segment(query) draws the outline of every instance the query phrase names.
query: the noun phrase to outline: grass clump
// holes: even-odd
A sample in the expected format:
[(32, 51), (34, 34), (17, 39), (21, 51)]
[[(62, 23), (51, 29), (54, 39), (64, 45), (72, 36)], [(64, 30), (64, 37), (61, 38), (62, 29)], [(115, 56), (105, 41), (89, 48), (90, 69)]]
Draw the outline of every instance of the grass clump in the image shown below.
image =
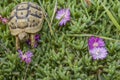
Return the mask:
[[(15, 49), (15, 39), (10, 33), (8, 26), (1, 23), (0, 24), (0, 76), (0, 80), (20, 80), (24, 79), (24, 75), (26, 75), (26, 79), (29, 80), (120, 80), (120, 44), (119, 29), (115, 28), (120, 24), (120, 2), (117, 0), (111, 1), (113, 0), (105, 0), (101, 2), (100, 0), (91, 0), (91, 5), (89, 6), (88, 7), (84, 0), (58, 0), (57, 3), (57, 7), (56, 4), (56, 0), (23, 0), (24, 1), (28, 1), (35, 2), (40, 5), (41, 5), (47, 16), (43, 24), (43, 28), (42, 29), (39, 33), (41, 36), (40, 45), (39, 43), (38, 47), (31, 50), (27, 45), (23, 46), (23, 51), (28, 51), (28, 50), (32, 51), (34, 56), (33, 55), (32, 61), (26, 73), (26, 64), (21, 62), (20, 61), (19, 55), (17, 51)], [(90, 35), (94, 35), (102, 38), (105, 40), (107, 51), (108, 49), (108, 55), (106, 59), (102, 60), (96, 60), (94, 61), (90, 55), (88, 49), (88, 39)], [(64, 26), (65, 27), (61, 27), (59, 26), (59, 22), (55, 17), (56, 15), (54, 10), (60, 9), (63, 8), (69, 8), (71, 13), (71, 21)], [(1, 15), (8, 18), (13, 8), (22, 1), (18, 0), (1, 0), (0, 3), (0, 15)], [(106, 11), (102, 4), (108, 9), (111, 14), (106, 14)], [(112, 15), (116, 21), (114, 22), (109, 17)]]

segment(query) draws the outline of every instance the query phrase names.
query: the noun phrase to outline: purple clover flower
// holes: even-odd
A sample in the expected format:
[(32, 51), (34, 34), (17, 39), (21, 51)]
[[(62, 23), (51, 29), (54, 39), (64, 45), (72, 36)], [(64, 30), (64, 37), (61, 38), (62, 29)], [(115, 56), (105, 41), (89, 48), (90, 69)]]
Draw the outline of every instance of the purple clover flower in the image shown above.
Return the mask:
[(20, 60), (26, 63), (26, 64), (30, 64), (31, 63), (31, 59), (33, 55), (33, 53), (29, 51), (27, 51), (24, 55), (23, 52), (20, 50), (18, 50), (19, 54), (19, 57), (22, 59)]
[(40, 35), (38, 34), (35, 35), (35, 39), (38, 43), (40, 39)]
[(107, 57), (107, 53), (108, 55), (106, 48), (102, 47), (100, 48), (99, 46), (98, 48), (94, 48), (90, 50), (90, 53), (93, 59), (96, 60), (101, 59), (102, 60)]
[[(35, 40), (36, 42), (34, 46), (36, 48), (38, 45), (39, 40), (40, 42), (40, 35), (38, 34), (35, 35)], [(31, 43), (29, 38), (26, 42), (29, 46)]]
[(69, 20), (70, 22), (70, 10), (68, 9), (62, 9), (58, 11), (57, 12), (56, 19), (60, 20), (59, 26), (60, 25), (61, 26), (65, 25)]
[(90, 37), (88, 42), (89, 48), (90, 49), (92, 49), (96, 47), (105, 47), (105, 44), (103, 40), (104, 39), (100, 39), (102, 38), (91, 36), (93, 37)]

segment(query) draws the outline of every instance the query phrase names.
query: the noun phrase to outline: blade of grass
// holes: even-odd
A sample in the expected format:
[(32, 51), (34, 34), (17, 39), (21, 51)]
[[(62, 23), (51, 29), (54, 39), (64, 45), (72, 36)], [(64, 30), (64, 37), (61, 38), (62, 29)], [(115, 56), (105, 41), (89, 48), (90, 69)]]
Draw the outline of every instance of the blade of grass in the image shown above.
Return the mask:
[(44, 8), (40, 0), (38, 0), (38, 1), (42, 8), (42, 10), (44, 14), (45, 20), (47, 21), (50, 31), (51, 35), (53, 35), (53, 31), (49, 20), (47, 18), (47, 14), (46, 16), (47, 13)]
[(67, 36), (71, 36), (80, 37), (89, 37), (93, 36), (101, 38), (108, 40), (116, 41), (120, 42), (120, 40), (115, 39), (103, 36), (96, 35), (92, 34), (67, 34)]
[(57, 0), (56, 1), (53, 14), (51, 20), (51, 24), (50, 22), (51, 26), (53, 21), (57, 8)]
[(5, 46), (5, 44), (3, 44), (3, 41), (0, 41), (0, 46), (4, 49), (6, 53), (10, 53), (11, 52), (10, 49)]
[(107, 14), (113, 23), (116, 27), (117, 28), (120, 30), (120, 25), (119, 24), (114, 17), (110, 11), (102, 4), (102, 5), (106, 11)]

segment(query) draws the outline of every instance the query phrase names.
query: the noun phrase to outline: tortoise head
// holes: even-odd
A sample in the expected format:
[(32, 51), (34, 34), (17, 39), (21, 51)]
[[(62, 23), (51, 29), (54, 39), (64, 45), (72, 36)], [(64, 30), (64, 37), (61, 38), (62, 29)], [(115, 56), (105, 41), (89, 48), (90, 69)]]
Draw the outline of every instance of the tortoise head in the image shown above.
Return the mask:
[(18, 34), (18, 38), (22, 41), (24, 41), (28, 39), (29, 37), (29, 36), (26, 32), (22, 32)]

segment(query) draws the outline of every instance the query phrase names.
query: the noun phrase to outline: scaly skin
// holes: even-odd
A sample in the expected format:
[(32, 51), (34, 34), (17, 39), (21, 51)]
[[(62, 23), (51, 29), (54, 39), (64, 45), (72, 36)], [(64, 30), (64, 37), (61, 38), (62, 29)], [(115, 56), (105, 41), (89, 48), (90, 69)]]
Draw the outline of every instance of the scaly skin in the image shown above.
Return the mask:
[(20, 48), (20, 39), (19, 41), (18, 35), (14, 38), (16, 38), (16, 50), (19, 50)]
[(34, 33), (35, 34), (31, 34), (30, 38), (31, 37), (30, 41), (31, 39), (31, 47), (34, 48), (36, 41), (35, 43), (35, 38), (34, 38), (36, 34)]

